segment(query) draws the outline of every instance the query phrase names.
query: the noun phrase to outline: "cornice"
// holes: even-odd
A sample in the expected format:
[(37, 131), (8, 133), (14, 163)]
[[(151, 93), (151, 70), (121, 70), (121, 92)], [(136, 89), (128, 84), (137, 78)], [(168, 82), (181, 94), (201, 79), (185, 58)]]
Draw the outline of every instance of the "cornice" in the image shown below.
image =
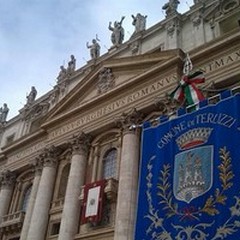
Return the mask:
[(159, 63), (159, 61), (168, 60), (171, 56), (174, 57), (179, 54), (180, 49), (174, 49), (170, 50), (166, 50), (159, 53), (154, 52), (152, 53), (148, 53), (141, 55), (126, 57), (125, 57), (114, 59), (109, 60), (105, 62), (104, 66), (113, 68), (115, 67), (119, 68), (123, 66), (125, 67), (126, 65), (129, 69), (130, 68), (135, 65), (140, 66), (138, 65), (144, 64)]

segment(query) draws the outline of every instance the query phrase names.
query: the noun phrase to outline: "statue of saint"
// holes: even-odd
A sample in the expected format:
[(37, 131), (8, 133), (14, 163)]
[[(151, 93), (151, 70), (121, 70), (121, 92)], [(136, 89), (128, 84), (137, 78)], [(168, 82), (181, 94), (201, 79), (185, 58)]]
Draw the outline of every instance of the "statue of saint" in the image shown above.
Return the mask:
[(31, 90), (28, 96), (27, 97), (27, 105), (30, 105), (34, 102), (37, 95), (37, 91), (35, 87), (33, 86), (32, 85)]
[(108, 27), (112, 32), (111, 36), (111, 40), (113, 44), (113, 46), (117, 46), (121, 45), (124, 39), (124, 30), (122, 26), (122, 23), (125, 17), (122, 17), (120, 22), (115, 21), (113, 27), (110, 25), (113, 23), (109, 22), (109, 27)]
[(166, 11), (166, 16), (169, 16), (173, 14), (177, 13), (177, 9), (179, 4), (180, 4), (180, 1), (178, 0), (169, 0), (169, 2), (165, 4), (162, 8), (162, 9)]
[(71, 58), (69, 62), (68, 61), (68, 66), (67, 70), (68, 74), (72, 74), (75, 70), (76, 66), (76, 59), (73, 54), (72, 56), (71, 54), (70, 58)]
[(135, 26), (135, 30), (133, 34), (135, 34), (139, 32), (144, 31), (146, 27), (146, 20), (147, 16), (144, 16), (139, 13), (136, 16), (136, 18), (133, 14), (132, 16), (133, 20), (132, 24)]
[(5, 123), (6, 121), (9, 110), (9, 109), (6, 103), (5, 104), (4, 102), (3, 107), (0, 108), (0, 121), (1, 123)]
[(92, 44), (90, 46), (88, 42), (86, 44), (87, 48), (91, 49), (90, 50), (91, 59), (95, 59), (99, 57), (100, 55), (100, 46), (97, 41), (99, 40), (97, 38), (92, 40)]
[(66, 68), (62, 65), (61, 67), (60, 65), (60, 70), (59, 74), (57, 78), (58, 81), (62, 81), (63, 80), (67, 77), (67, 73), (68, 73)]

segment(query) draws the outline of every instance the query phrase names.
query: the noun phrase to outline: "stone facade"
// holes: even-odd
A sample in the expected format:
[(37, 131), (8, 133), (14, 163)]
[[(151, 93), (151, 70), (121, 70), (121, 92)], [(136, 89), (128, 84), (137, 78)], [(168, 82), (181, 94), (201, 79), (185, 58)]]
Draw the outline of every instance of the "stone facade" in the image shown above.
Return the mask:
[[(239, 87), (240, 65), (240, 50), (239, 1), (228, 1), (206, 0), (196, 2), (187, 13), (179, 14), (176, 9), (166, 16), (164, 20), (148, 29), (133, 34), (129, 40), (122, 43), (115, 48), (111, 48), (108, 53), (98, 57), (81, 68), (73, 71), (66, 79), (59, 81), (53, 89), (21, 110), (19, 115), (0, 126), (0, 240), (7, 240), (73, 240), (133, 240), (136, 206), (139, 159), (141, 142), (140, 138), (141, 124), (144, 120), (153, 120), (164, 113), (174, 117), (178, 104), (166, 96), (175, 88), (182, 75), (183, 63), (187, 52), (195, 68), (205, 71), (206, 81), (201, 87), (206, 97), (211, 97), (223, 89)], [(104, 179), (104, 200), (101, 220), (97, 222), (92, 221), (82, 222), (84, 202), (84, 188), (86, 184), (93, 183)]]

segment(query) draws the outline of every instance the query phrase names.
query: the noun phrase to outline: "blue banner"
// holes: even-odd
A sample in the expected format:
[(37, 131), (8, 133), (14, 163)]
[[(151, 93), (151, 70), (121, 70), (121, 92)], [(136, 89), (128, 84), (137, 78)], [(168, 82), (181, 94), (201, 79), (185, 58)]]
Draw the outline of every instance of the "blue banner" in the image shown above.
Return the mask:
[(168, 121), (157, 126), (153, 126), (149, 123), (144, 123), (142, 141), (142, 153), (137, 214), (135, 236), (135, 240), (217, 240), (224, 239), (233, 240), (240, 239), (240, 123), (240, 94), (222, 100), (215, 105), (206, 106), (196, 111)]

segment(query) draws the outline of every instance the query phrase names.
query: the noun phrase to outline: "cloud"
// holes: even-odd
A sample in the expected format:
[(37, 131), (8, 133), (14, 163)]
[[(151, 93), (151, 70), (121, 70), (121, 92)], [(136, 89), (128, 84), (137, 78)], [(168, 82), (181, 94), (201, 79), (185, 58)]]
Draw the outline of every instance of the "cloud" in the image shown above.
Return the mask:
[[(97, 33), (101, 41), (101, 54), (105, 53), (112, 44), (110, 39), (111, 33), (108, 29), (109, 21), (119, 21), (122, 16), (126, 16), (122, 26), (125, 28), (125, 40), (129, 39), (134, 30), (132, 22), (131, 14), (137, 15), (138, 12), (147, 16), (147, 28), (153, 25), (164, 18), (164, 14), (161, 8), (166, 1), (152, 0), (154, 1), (144, 0), (140, 1), (136, 0), (123, 0), (119, 1), (111, 0), (93, 0), (89, 1), (81, 0), (33, 0), (35, 1), (23, 0), (19, 1), (13, 0), (8, 0), (1, 4), (0, 13), (0, 51), (1, 55), (0, 62), (1, 84), (0, 105), (7, 101), (10, 111), (8, 119), (18, 114), (18, 110), (26, 103), (26, 93), (30, 91), (31, 86), (35, 86), (38, 91), (38, 97), (52, 89), (51, 85), (55, 85), (56, 77), (59, 71), (59, 66), (68, 62), (71, 54), (74, 54), (77, 60), (77, 67), (83, 66), (90, 58), (89, 49), (86, 48), (86, 42), (91, 42)], [(186, 4), (182, 3), (180, 11), (186, 11), (188, 8)]]

